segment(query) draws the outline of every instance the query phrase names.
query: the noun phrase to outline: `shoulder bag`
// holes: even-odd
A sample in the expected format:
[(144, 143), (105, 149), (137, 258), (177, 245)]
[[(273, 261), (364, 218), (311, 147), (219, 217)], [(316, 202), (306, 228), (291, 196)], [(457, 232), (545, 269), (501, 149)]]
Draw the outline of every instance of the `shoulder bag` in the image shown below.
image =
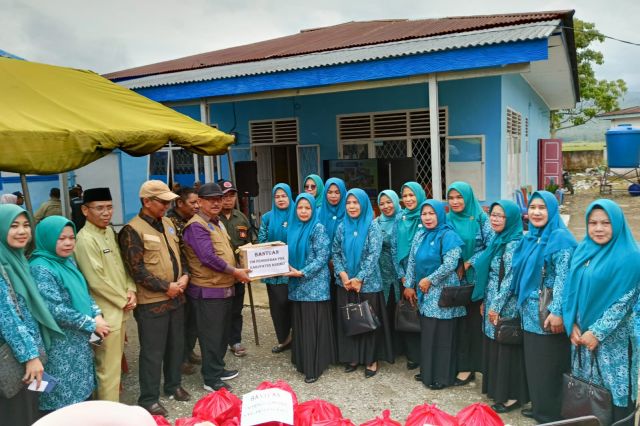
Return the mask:
[[(9, 399), (15, 396), (23, 389), (24, 385), (22, 379), (25, 373), (25, 366), (17, 361), (9, 344), (4, 341), (0, 347), (0, 396)], [(4, 268), (0, 264), (0, 267), (3, 277), (7, 284), (8, 290), (19, 317), (23, 319), (22, 313), (18, 304), (17, 298)]]
[[(563, 374), (562, 402), (561, 411), (561, 416), (566, 419), (590, 415), (597, 417), (601, 425), (608, 425), (612, 424), (613, 409), (612, 396), (610, 391), (603, 387), (593, 383), (593, 368), (595, 364), (598, 374), (602, 377), (599, 366), (596, 349), (591, 355), (590, 378), (587, 380), (580, 378), (568, 373)], [(580, 347), (576, 348), (579, 365), (581, 365)]]
[[(523, 343), (523, 331), (521, 318), (517, 316), (509, 318), (501, 318), (500, 315), (498, 321), (495, 327), (495, 339), (499, 344), (515, 345), (519, 345)], [(505, 274), (504, 263), (502, 255), (500, 261), (498, 288), (499, 291)]]
[(396, 304), (395, 317), (395, 330), (403, 332), (414, 332), (416, 333), (421, 331), (420, 320), (417, 305), (413, 305), (408, 301), (403, 298)]
[(344, 306), (340, 308), (340, 313), (341, 321), (344, 333), (348, 336), (352, 336), (369, 332), (378, 328), (381, 324), (373, 309), (367, 300), (363, 301), (360, 301), (360, 294), (357, 292), (357, 303), (351, 303), (349, 302)]
[[(455, 271), (460, 281), (461, 285), (457, 286), (449, 286), (443, 287), (438, 302), (438, 307), (454, 307), (465, 306), (471, 303), (471, 297), (474, 289), (474, 285), (468, 285), (466, 279), (466, 272), (464, 268), (464, 262), (462, 258), (460, 258)], [(440, 251), (441, 259), (443, 259), (443, 242), (441, 238), (440, 243)]]
[(546, 275), (546, 265), (543, 265), (540, 284), (539, 293), (539, 298), (538, 311), (540, 327), (545, 331), (549, 331), (544, 328), (544, 324), (546, 320), (550, 313), (549, 307), (553, 300), (553, 288), (545, 287), (544, 282)]

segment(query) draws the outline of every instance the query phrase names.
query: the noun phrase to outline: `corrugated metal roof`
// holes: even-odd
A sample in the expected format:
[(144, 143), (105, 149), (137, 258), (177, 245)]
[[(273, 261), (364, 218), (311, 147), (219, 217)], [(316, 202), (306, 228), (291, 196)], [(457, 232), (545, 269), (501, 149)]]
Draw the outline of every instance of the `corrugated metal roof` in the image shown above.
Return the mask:
[(618, 116), (634, 114), (640, 114), (640, 106), (634, 106), (636, 107), (631, 107), (623, 109), (608, 112), (598, 115), (598, 117), (604, 118)]
[(297, 34), (246, 45), (186, 57), (143, 66), (106, 74), (105, 78), (120, 79), (216, 66), (278, 58), (377, 44), (492, 28), (559, 19), (571, 19), (573, 10), (524, 13), (415, 20), (397, 20), (350, 22), (328, 27), (301, 31)]
[(547, 38), (559, 25), (560, 19), (544, 22), (483, 30), (389, 43), (295, 56), (291, 57), (236, 64), (144, 77), (118, 82), (122, 85), (132, 89), (229, 78), (304, 69), (359, 62), (439, 51), (486, 45)]

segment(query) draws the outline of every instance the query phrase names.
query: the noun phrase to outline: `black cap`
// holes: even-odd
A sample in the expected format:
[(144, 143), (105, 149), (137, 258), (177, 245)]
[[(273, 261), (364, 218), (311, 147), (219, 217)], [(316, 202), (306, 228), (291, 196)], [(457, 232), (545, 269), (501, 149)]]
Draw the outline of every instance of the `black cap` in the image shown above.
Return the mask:
[(12, 193), (14, 196), (15, 194), (15, 196), (20, 198), (20, 197), (24, 198), (23, 194), (21, 193), (23, 192), (17, 191), (16, 191)]
[(218, 183), (222, 189), (223, 194), (225, 194), (231, 191), (237, 192), (237, 188), (235, 186), (231, 181), (222, 179), (218, 181)]
[(91, 188), (84, 191), (83, 202), (85, 204), (96, 201), (112, 201), (112, 197), (109, 188)]
[(199, 188), (198, 192), (198, 196), (203, 198), (208, 197), (222, 197), (223, 193), (219, 185), (215, 183), (205, 183)]

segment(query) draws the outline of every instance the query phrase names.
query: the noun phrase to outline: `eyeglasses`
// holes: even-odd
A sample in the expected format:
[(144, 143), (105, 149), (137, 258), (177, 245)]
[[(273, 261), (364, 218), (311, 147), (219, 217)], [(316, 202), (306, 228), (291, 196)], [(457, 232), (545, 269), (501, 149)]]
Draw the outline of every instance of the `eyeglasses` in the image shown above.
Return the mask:
[(100, 214), (104, 213), (105, 212), (112, 212), (113, 210), (113, 206), (98, 206), (96, 207), (88, 206), (88, 208), (93, 210)]
[(311, 185), (305, 185), (304, 188), (307, 189), (316, 189), (317, 187), (317, 185), (313, 184), (309, 184)]
[(495, 213), (491, 213), (490, 216), (493, 219), (497, 219), (495, 220), (501, 221), (506, 219), (506, 216), (499, 214)]
[(152, 197), (151, 199), (166, 206), (170, 204), (171, 202), (172, 201), (168, 201), (160, 199), (156, 197)]

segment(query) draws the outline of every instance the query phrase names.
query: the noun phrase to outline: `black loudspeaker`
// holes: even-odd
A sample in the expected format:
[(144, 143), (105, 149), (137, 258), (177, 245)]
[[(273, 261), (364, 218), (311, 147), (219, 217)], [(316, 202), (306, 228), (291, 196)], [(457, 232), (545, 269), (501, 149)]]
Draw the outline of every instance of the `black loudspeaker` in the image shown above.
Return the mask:
[(257, 197), (259, 194), (259, 190), (257, 170), (257, 165), (256, 161), (239, 161), (234, 163), (235, 165), (235, 177), (236, 181), (235, 184), (240, 196), (244, 196)]

